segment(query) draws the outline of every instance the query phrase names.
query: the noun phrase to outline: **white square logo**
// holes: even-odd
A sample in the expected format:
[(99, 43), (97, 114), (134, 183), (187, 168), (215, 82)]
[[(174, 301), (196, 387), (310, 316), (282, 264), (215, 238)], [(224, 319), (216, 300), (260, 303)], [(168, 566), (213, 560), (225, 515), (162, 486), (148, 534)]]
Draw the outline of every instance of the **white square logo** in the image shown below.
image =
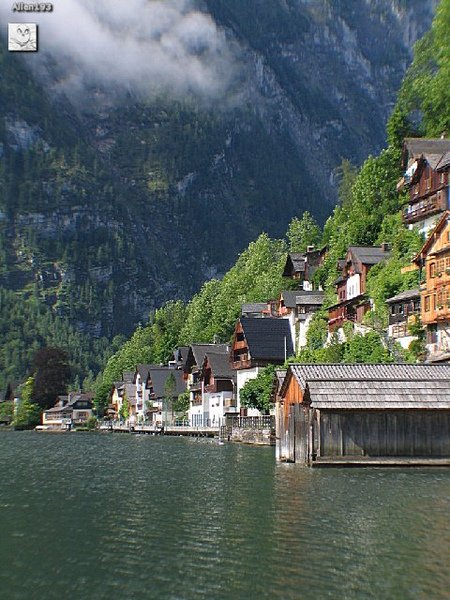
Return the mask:
[(29, 52), (37, 52), (37, 24), (33, 23), (8, 23), (8, 51)]

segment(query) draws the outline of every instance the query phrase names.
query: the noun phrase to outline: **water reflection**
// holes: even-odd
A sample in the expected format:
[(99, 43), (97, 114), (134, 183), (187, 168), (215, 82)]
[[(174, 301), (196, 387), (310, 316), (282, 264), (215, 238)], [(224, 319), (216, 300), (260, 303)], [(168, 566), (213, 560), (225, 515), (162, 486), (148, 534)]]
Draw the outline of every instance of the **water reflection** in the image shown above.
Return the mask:
[(446, 598), (448, 586), (449, 476), (446, 470), (312, 470), (275, 463), (272, 449), (210, 443), (202, 441), (119, 435), (50, 435), (3, 433), (0, 438), (3, 461), (0, 501), (1, 522), (0, 553), (1, 598), (134, 598), (206, 599), (391, 598)]

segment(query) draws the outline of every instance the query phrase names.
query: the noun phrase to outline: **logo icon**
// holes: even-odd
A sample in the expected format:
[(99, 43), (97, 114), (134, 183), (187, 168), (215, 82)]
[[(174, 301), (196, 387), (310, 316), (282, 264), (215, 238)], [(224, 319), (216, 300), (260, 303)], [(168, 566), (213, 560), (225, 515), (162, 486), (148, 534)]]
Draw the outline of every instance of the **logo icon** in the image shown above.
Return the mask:
[(37, 34), (37, 24), (33, 23), (8, 23), (8, 51), (29, 52), (36, 52), (38, 43)]

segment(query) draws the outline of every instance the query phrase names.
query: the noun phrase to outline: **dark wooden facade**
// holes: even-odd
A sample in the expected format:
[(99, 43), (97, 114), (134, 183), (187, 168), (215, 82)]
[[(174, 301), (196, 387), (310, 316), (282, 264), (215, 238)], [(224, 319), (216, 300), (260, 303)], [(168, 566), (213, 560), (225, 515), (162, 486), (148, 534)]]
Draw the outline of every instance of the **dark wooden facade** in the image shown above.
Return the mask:
[(403, 165), (405, 169), (405, 174), (396, 186), (400, 190), (408, 187), (409, 193), (409, 204), (405, 208), (403, 214), (403, 221), (407, 224), (413, 224), (449, 209), (449, 182), (450, 160), (450, 139), (419, 139), (409, 138), (405, 140), (403, 152)]
[(385, 243), (379, 247), (359, 247), (353, 246), (348, 248), (345, 258), (340, 260), (338, 264), (341, 273), (335, 283), (338, 302), (328, 308), (329, 316), (328, 324), (330, 334), (341, 327), (346, 321), (362, 323), (364, 316), (370, 309), (370, 302), (366, 295), (367, 275), (373, 265), (389, 257), (389, 248)]

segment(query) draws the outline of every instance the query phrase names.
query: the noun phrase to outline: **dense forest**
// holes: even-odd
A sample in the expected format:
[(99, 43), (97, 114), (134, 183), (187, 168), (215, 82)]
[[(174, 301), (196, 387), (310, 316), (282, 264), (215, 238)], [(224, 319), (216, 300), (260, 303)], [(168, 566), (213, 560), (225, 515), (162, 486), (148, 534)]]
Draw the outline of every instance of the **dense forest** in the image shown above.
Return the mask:
[(274, 240), (264, 233), (250, 244), (223, 278), (208, 280), (187, 305), (180, 302), (171, 302), (155, 312), (147, 325), (138, 328), (131, 338), (109, 360), (97, 387), (97, 403), (104, 404), (112, 382), (120, 377), (122, 371), (133, 367), (139, 362), (166, 362), (177, 345), (198, 342), (229, 341), (242, 303), (276, 298), (280, 291), (293, 283), (283, 281), (282, 271), (287, 251), (302, 251), (309, 243), (327, 245), (329, 250), (325, 263), (314, 275), (327, 292), (325, 305), (334, 303), (335, 295), (333, 283), (337, 275), (337, 261), (351, 244), (368, 245), (389, 242), (392, 248), (391, 259), (372, 268), (368, 280), (368, 293), (374, 300), (374, 309), (365, 318), (373, 330), (365, 337), (349, 332), (347, 343), (336, 342), (324, 348), (327, 329), (325, 311), (316, 313), (308, 334), (308, 344), (297, 359), (314, 362), (387, 362), (397, 360), (416, 360), (420, 355), (420, 325), (418, 344), (400, 357), (400, 349), (385, 344), (383, 331), (387, 324), (387, 311), (384, 302), (388, 297), (418, 284), (416, 273), (401, 274), (400, 268), (408, 264), (423, 242), (419, 234), (404, 227), (401, 220), (401, 210), (407, 199), (405, 195), (396, 193), (396, 185), (401, 175), (401, 151), (403, 138), (407, 136), (435, 136), (450, 128), (450, 0), (444, 0), (439, 6), (430, 32), (416, 45), (414, 59), (403, 81), (398, 100), (387, 125), (388, 147), (375, 157), (369, 157), (358, 171), (347, 161), (343, 161), (340, 171), (339, 202), (321, 230), (308, 212), (291, 221), (284, 240)]

